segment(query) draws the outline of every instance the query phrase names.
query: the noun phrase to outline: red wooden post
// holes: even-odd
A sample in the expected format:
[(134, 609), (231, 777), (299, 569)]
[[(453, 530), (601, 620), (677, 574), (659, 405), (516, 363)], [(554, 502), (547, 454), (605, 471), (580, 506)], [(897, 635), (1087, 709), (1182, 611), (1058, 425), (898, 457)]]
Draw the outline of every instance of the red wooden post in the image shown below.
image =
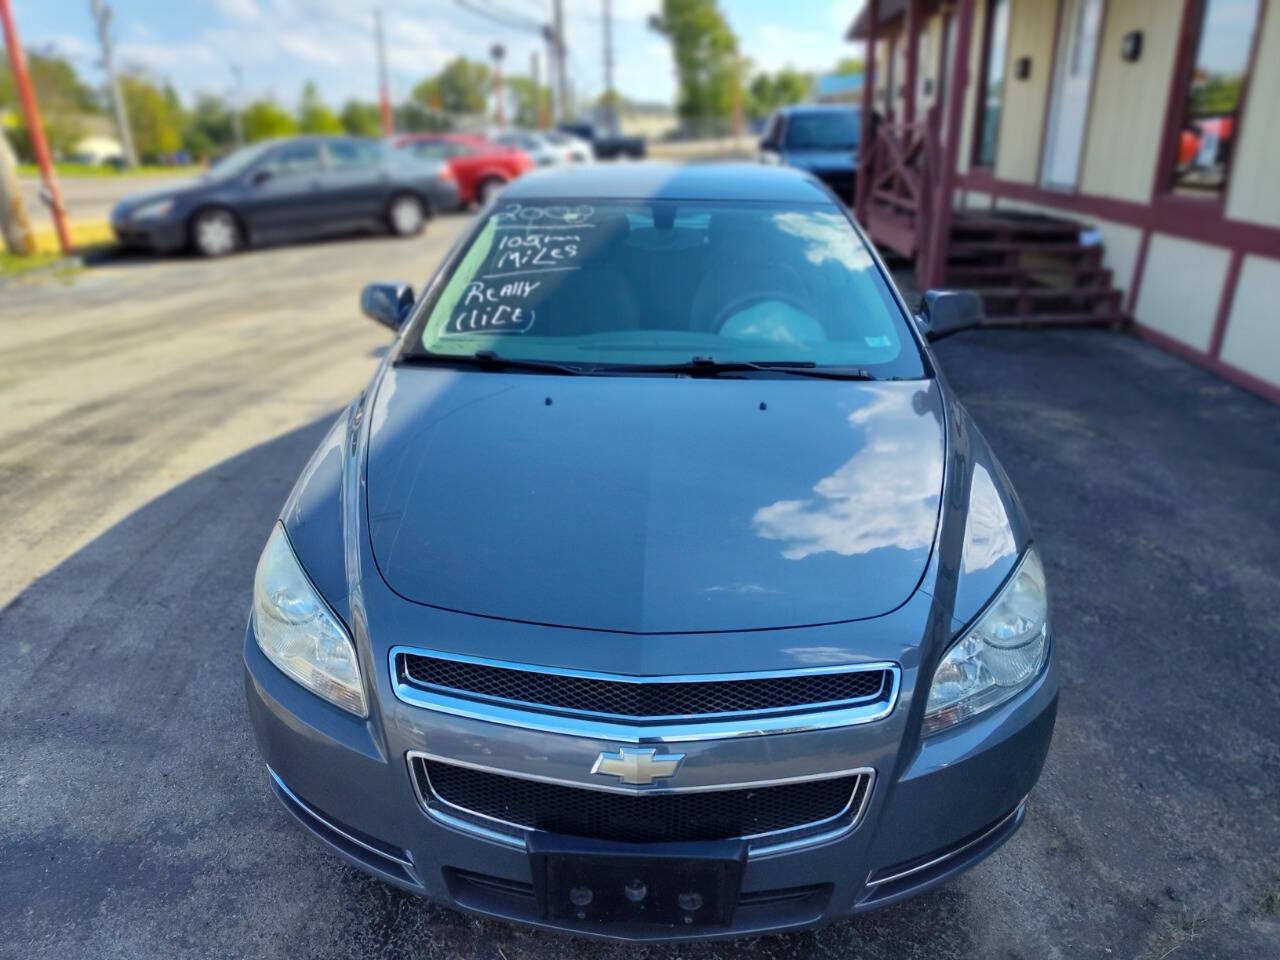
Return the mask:
[(974, 0), (959, 0), (958, 5), (952, 75), (948, 80), (946, 114), (947, 118), (945, 141), (941, 150), (936, 190), (933, 202), (933, 217), (929, 232), (928, 254), (924, 262), (928, 273), (917, 272), (920, 285), (925, 289), (940, 286), (945, 280), (947, 256), (952, 218), (953, 196), (964, 118), (963, 111), (969, 76), (968, 66), (973, 35)]
[(904, 123), (911, 124), (916, 120), (916, 101), (918, 86), (918, 63), (919, 37), (922, 24), (921, 8), (922, 0), (909, 0), (907, 10), (905, 71), (906, 75), (904, 95)]
[(38, 106), (26, 67), (26, 61), (8, 0), (0, 0), (0, 22), (3, 26), (10, 66), (16, 82), (33, 149), (42, 174), (43, 181), (52, 203), (52, 213), (61, 250), (64, 254), (70, 253), (72, 245), (67, 227), (60, 189), (55, 176)]
[(875, 150), (874, 123), (873, 119), (875, 106), (874, 96), (876, 57), (876, 44), (879, 9), (879, 0), (867, 0), (868, 32), (864, 64), (862, 106), (862, 126), (859, 149), (859, 160), (855, 199), (855, 215), (865, 229), (872, 172), (872, 157)]

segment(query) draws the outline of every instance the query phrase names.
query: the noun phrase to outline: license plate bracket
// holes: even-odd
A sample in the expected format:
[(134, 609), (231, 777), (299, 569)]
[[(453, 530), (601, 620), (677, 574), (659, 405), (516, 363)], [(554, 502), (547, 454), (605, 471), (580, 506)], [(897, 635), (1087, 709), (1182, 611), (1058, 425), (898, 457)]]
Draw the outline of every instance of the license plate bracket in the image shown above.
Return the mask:
[(667, 845), (616, 844), (547, 834), (531, 834), (528, 841), (534, 887), (544, 919), (582, 924), (688, 927), (729, 926), (738, 900), (747, 848), (744, 841)]

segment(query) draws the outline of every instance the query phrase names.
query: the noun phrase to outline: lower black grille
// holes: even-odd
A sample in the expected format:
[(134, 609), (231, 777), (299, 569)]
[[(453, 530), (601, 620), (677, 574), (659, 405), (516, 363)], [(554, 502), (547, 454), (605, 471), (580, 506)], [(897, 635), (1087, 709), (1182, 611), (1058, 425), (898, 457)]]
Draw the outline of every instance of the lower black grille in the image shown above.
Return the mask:
[(646, 720), (701, 717), (748, 712), (791, 711), (816, 708), (825, 709), (870, 702), (889, 695), (893, 676), (887, 669), (857, 669), (812, 673), (798, 672), (771, 676), (682, 681), (616, 679), (547, 672), (463, 661), (440, 656), (401, 653), (396, 667), (403, 681), (420, 688), (570, 712)]
[(770, 786), (705, 792), (631, 795), (538, 782), (416, 757), (411, 763), (421, 793), (467, 812), (519, 827), (574, 836), (633, 843), (708, 841), (772, 833), (836, 818), (847, 810), (859, 811), (871, 782), (868, 774)]

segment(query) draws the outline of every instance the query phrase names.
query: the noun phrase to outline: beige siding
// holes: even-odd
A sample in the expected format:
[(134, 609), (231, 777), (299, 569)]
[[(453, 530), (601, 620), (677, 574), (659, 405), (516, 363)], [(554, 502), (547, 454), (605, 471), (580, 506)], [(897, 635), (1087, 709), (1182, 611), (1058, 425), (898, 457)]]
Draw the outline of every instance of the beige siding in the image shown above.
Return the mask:
[(1227, 215), (1232, 218), (1280, 227), (1280, 108), (1276, 102), (1280, 92), (1280, 0), (1273, 0), (1268, 4), (1240, 130), (1240, 144), (1230, 175)]
[(1274, 307), (1280, 297), (1280, 261), (1257, 256), (1249, 256), (1244, 259), (1226, 330), (1221, 353), (1221, 359), (1273, 385), (1280, 386), (1280, 320)]
[[(1097, 75), (1087, 133), (1081, 180), (1081, 192), (1114, 197), (1144, 203), (1150, 200), (1168, 99), (1169, 79), (1173, 67), (1184, 0), (1107, 0), (1103, 36), (1099, 46)], [(1123, 61), (1119, 53), (1124, 35), (1137, 29), (1144, 33), (1142, 56), (1136, 63)]]
[[(976, 108), (982, 85), (981, 80), (982, 54), (987, 6), (985, 0), (975, 0), (975, 12), (972, 37), (970, 47), (968, 83), (964, 98), (964, 116), (960, 134), (960, 147), (958, 167), (959, 172), (967, 172), (970, 167)], [(963, 56), (962, 52), (957, 44), (956, 57)], [(953, 23), (953, 30), (959, 30), (959, 23)]]
[(1229, 258), (1227, 249), (1155, 233), (1150, 240), (1141, 288), (1135, 311), (1138, 322), (1202, 351), (1208, 351)]
[(990, 209), (992, 197), (989, 194), (977, 191), (964, 191), (961, 200), (961, 206), (968, 208)]
[(943, 35), (943, 19), (941, 15), (935, 15), (927, 18), (925, 26), (924, 59), (919, 65), (920, 75), (927, 83), (928, 93), (922, 91), (918, 109), (922, 120), (929, 109), (936, 103), (939, 86), (939, 73), (940, 51)]
[[(1053, 42), (1058, 4), (1052, 0), (1014, 0), (1010, 9), (1009, 42), (1004, 101), (1002, 108), (997, 152), (996, 175), (1003, 179), (1031, 183), (1038, 181), (1039, 154), (1045, 115), (1046, 96), (1053, 63)], [(1025, 80), (1016, 79), (1013, 68), (1020, 57), (1030, 57), (1031, 75)]]

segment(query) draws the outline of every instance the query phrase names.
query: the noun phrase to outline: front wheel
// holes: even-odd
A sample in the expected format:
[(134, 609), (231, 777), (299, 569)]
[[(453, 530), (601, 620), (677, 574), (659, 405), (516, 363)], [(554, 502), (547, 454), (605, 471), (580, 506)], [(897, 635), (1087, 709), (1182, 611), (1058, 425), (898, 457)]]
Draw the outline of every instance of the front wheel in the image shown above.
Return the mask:
[(232, 213), (226, 209), (216, 208), (200, 212), (192, 222), (191, 238), (194, 248), (201, 256), (213, 258), (228, 255), (240, 247), (242, 239), (239, 225)]
[(410, 194), (400, 194), (393, 198), (388, 208), (388, 222), (393, 235), (407, 237), (419, 234), (425, 225), (426, 215), (421, 200)]

